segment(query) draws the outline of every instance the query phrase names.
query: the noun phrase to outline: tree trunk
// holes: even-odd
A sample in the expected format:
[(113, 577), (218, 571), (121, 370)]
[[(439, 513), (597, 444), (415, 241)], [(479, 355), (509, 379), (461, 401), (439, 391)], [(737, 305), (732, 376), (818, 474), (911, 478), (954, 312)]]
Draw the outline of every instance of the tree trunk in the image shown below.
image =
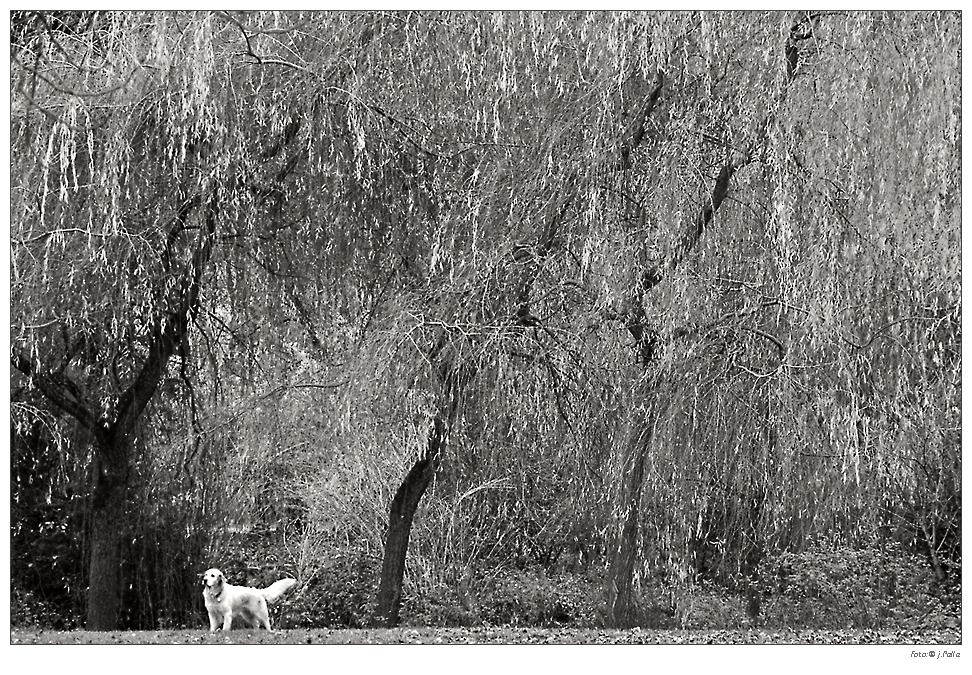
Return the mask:
[(380, 627), (394, 627), (398, 624), (402, 599), (402, 589), (410, 532), (415, 512), (437, 469), (448, 430), (447, 421), (441, 415), (435, 418), (424, 456), (415, 462), (397, 491), (391, 506), (377, 601), (373, 624)]
[(86, 628), (95, 632), (118, 629), (122, 603), (123, 585), (122, 566), (123, 560), (124, 528), (122, 524), (126, 522), (126, 486), (116, 486), (106, 495), (103, 503), (92, 508), (90, 530), (90, 557), (88, 571), (89, 584)]
[[(609, 575), (607, 624), (612, 628), (632, 628), (640, 623), (640, 614), (634, 591), (634, 571), (640, 555), (639, 537), (640, 525), (640, 506), (645, 469), (645, 463), (649, 444), (647, 438), (641, 438), (636, 442), (635, 455), (629, 475), (626, 494), (621, 497), (627, 502), (628, 507), (623, 526), (611, 559)], [(650, 429), (646, 428), (644, 433), (650, 434)]]
[(128, 515), (130, 471), (134, 450), (130, 435), (107, 434), (98, 438), (95, 456), (89, 516), (89, 537), (87, 630), (102, 631), (119, 629), (124, 587), (123, 566), (124, 559), (123, 550), (129, 523)]
[(760, 587), (760, 566), (764, 555), (760, 532), (760, 522), (765, 502), (765, 492), (758, 484), (753, 487), (747, 510), (747, 522), (744, 541), (745, 553), (743, 571), (747, 580), (747, 613), (751, 620), (758, 621), (762, 610), (761, 604), (762, 594)]

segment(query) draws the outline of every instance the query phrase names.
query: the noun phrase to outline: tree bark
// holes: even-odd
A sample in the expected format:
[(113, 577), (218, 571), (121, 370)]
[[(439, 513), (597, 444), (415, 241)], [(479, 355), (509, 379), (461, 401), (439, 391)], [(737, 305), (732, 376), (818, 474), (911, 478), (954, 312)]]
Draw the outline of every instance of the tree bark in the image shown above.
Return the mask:
[(96, 489), (90, 513), (88, 584), (86, 630), (104, 631), (116, 629), (121, 615), (124, 584), (122, 572), (124, 536), (124, 523), (128, 523), (127, 510), (127, 481), (105, 486), (100, 490)]
[(635, 567), (640, 555), (640, 507), (646, 456), (649, 444), (646, 439), (640, 439), (635, 450), (635, 454), (627, 485), (627, 494), (622, 496), (628, 507), (618, 544), (612, 556), (609, 573), (608, 624), (616, 628), (629, 628), (639, 625), (641, 616), (637, 605), (633, 585)]
[(130, 532), (129, 506), (130, 502), (131, 465), (135, 452), (132, 437), (128, 435), (107, 434), (98, 438), (93, 471), (88, 527), (89, 547), (87, 612), (86, 629), (102, 631), (118, 629), (123, 608), (122, 603), (125, 584), (123, 572), (125, 542)]
[(376, 608), (372, 623), (379, 627), (394, 627), (399, 623), (405, 565), (411, 528), (416, 510), (438, 467), (442, 450), (448, 431), (448, 421), (441, 414), (434, 419), (425, 454), (415, 462), (397, 491), (391, 506)]

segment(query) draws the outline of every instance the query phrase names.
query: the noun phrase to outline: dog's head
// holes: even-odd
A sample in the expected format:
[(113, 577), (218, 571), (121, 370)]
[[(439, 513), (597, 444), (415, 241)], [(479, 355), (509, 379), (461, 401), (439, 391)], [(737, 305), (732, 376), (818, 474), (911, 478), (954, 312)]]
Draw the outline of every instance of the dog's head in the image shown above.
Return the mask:
[(218, 568), (211, 568), (201, 575), (202, 582), (206, 589), (214, 591), (217, 595), (219, 593), (225, 581), (223, 573)]

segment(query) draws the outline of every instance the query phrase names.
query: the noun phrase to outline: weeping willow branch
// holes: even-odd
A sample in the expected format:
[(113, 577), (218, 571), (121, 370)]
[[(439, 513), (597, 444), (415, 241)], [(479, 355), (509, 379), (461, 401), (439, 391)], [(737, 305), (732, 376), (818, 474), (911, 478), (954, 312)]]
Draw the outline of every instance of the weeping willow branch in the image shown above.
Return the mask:
[(24, 355), (14, 351), (11, 355), (11, 363), (13, 367), (25, 375), (54, 405), (73, 417), (86, 429), (96, 434), (100, 433), (101, 427), (98, 423), (98, 419), (83, 403), (80, 389), (76, 383), (66, 376), (40, 372)]

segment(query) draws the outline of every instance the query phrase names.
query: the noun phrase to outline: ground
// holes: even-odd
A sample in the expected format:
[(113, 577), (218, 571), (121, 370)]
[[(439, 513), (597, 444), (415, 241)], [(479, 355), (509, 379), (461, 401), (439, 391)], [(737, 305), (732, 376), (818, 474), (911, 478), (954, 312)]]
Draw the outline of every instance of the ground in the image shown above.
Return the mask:
[(503, 627), (483, 628), (403, 628), (388, 630), (353, 630), (301, 629), (272, 631), (246, 630), (211, 633), (207, 630), (126, 631), (103, 632), (32, 630), (11, 630), (10, 645), (37, 644), (169, 644), (186, 645), (209, 644), (464, 644), (570, 644), (574, 645), (615, 644), (710, 645), (744, 644), (807, 645), (961, 645), (961, 630), (918, 631), (802, 630), (781, 629), (698, 631), (677, 630), (667, 631), (644, 630), (550, 629)]

